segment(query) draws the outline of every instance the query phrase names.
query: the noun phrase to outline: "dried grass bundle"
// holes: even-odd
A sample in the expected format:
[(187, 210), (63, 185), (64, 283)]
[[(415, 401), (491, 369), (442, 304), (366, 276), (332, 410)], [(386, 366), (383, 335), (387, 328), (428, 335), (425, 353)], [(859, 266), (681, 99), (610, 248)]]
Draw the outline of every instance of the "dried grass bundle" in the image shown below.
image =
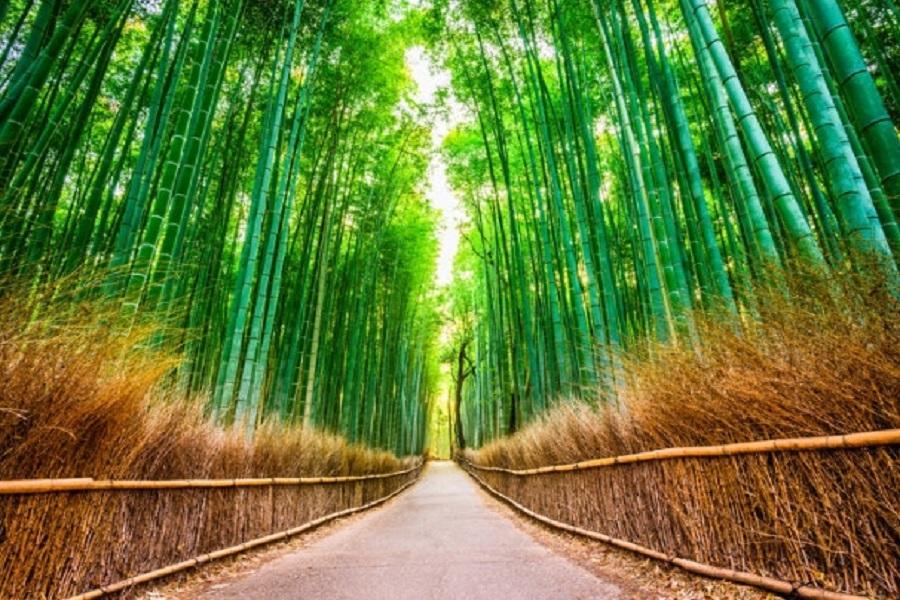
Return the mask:
[[(198, 479), (356, 475), (397, 471), (413, 464), (389, 454), (347, 444), (342, 438), (316, 431), (266, 424), (251, 441), (240, 430), (222, 430), (205, 421), (197, 402), (175, 401), (159, 383), (175, 362), (147, 350), (144, 342), (157, 333), (153, 329), (134, 325), (127, 336), (113, 317), (92, 305), (66, 304), (68, 311), (50, 310), (47, 318), (35, 314), (34, 305), (16, 307), (11, 299), (22, 295), (7, 295), (0, 302), (0, 479), (91, 477), (99, 479)], [(0, 497), (0, 598), (53, 598), (64, 597), (172, 563), (293, 527), (336, 511), (365, 504), (397, 489), (417, 474), (371, 481), (335, 484), (227, 489), (156, 491), (112, 491)]]
[[(793, 281), (789, 298), (782, 286), (758, 291), (758, 314), (737, 327), (731, 322), (709, 318), (699, 319), (696, 347), (657, 346), (645, 356), (626, 359), (621, 408), (596, 411), (581, 405), (565, 404), (509, 439), (501, 440), (467, 456), (474, 464), (522, 469), (671, 447), (715, 445), (778, 438), (840, 434), (900, 427), (900, 312), (896, 298), (877, 282), (859, 273), (830, 278), (811, 274)], [(897, 451), (896, 447), (668, 460), (593, 470), (523, 477), (494, 472), (480, 473), (490, 485), (534, 511), (551, 518), (692, 560), (832, 589), (884, 597), (900, 596), (900, 511)]]

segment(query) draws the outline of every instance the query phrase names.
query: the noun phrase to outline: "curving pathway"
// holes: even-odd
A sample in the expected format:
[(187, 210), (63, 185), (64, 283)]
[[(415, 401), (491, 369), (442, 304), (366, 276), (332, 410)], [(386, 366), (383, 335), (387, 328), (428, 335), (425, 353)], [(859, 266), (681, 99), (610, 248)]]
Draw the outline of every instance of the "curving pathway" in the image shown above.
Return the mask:
[(281, 600), (294, 599), (440, 600), (447, 599), (484, 600), (614, 599), (620, 597), (620, 590), (543, 547), (487, 506), (471, 481), (453, 462), (431, 463), (419, 483), (387, 505), (305, 548), (284, 555), (252, 573), (200, 597), (214, 600), (253, 599)]

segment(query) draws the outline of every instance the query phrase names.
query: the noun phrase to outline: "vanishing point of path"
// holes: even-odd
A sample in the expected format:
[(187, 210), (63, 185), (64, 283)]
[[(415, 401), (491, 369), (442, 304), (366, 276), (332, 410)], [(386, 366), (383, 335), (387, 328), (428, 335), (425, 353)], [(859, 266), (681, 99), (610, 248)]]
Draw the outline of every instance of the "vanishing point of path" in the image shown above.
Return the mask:
[(471, 481), (453, 462), (431, 463), (419, 482), (384, 508), (373, 512), (307, 547), (277, 558), (254, 572), (201, 597), (218, 600), (245, 599), (315, 599), (422, 600), (464, 599), (468, 600), (613, 599), (619, 597), (619, 589), (545, 548), (489, 507)]

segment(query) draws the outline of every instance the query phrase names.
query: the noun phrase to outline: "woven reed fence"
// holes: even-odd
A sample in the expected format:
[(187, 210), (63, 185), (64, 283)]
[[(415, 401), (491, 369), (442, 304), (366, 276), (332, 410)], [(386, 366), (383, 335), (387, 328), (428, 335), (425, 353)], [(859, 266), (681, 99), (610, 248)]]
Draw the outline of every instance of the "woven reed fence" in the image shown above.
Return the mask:
[(387, 474), (337, 477), (149, 481), (98, 481), (86, 479), (0, 481), (0, 598), (64, 598), (93, 591), (82, 597), (96, 597), (148, 579), (141, 574), (163, 575), (265, 543), (281, 539), (322, 522), (373, 505), (414, 483), (422, 467), (421, 463), (410, 468)]
[(841, 598), (844, 594), (882, 598), (900, 598), (900, 472), (897, 468), (900, 429), (835, 436), (775, 440), (710, 447), (676, 448), (533, 469), (516, 470), (464, 462), (464, 467), (483, 485), (524, 512), (551, 525), (600, 540), (707, 575), (763, 587), (776, 592), (811, 598)]

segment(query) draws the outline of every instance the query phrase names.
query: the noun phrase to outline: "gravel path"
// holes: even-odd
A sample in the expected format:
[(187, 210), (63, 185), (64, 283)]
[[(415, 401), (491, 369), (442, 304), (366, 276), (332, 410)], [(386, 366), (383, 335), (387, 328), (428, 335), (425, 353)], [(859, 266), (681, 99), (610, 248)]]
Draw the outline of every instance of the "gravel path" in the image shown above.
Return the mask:
[(300, 550), (285, 555), (236, 580), (215, 586), (200, 597), (211, 599), (366, 599), (370, 600), (507, 599), (528, 600), (551, 599), (614, 599), (622, 596), (617, 586), (601, 579), (545, 548), (487, 506), (473, 483), (454, 463), (431, 463), (419, 483), (383, 509), (377, 511)]

